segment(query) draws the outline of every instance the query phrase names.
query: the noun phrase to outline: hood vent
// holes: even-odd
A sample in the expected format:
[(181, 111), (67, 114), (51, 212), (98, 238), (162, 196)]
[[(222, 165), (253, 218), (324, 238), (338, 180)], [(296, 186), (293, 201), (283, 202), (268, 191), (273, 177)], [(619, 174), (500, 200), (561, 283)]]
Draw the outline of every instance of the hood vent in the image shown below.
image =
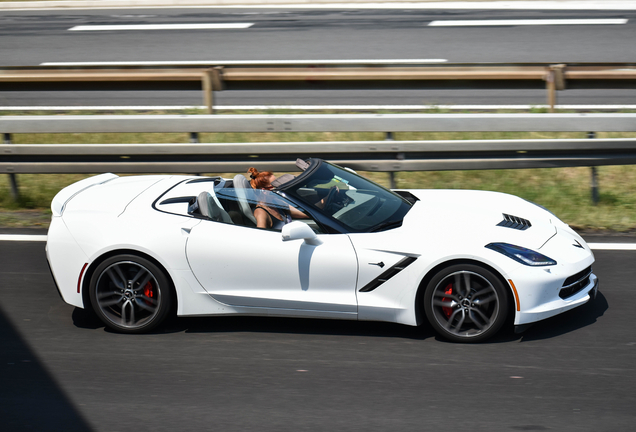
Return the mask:
[(497, 226), (500, 226), (520, 230), (526, 230), (532, 226), (530, 221), (525, 219), (510, 215), (506, 214), (503, 214), (504, 220), (497, 224)]

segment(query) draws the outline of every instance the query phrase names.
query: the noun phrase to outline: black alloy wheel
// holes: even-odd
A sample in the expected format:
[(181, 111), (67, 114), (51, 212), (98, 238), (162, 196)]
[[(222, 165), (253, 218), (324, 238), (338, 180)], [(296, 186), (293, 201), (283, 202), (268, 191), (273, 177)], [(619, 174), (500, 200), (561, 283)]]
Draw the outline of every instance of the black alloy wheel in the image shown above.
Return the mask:
[(470, 264), (459, 264), (445, 268), (432, 278), (427, 286), (424, 296), (425, 313), (430, 323), (441, 336), (449, 340), (457, 342), (481, 342), (491, 337), (498, 332), (506, 320), (508, 313), (509, 291), (498, 278), (489, 270), (478, 265)]
[(124, 333), (141, 333), (146, 332), (154, 328), (162, 322), (170, 311), (173, 300), (172, 288), (168, 279), (162, 270), (149, 260), (135, 255), (126, 254), (110, 257), (100, 264), (93, 273), (90, 283), (90, 297), (93, 308), (100, 319), (111, 329)]

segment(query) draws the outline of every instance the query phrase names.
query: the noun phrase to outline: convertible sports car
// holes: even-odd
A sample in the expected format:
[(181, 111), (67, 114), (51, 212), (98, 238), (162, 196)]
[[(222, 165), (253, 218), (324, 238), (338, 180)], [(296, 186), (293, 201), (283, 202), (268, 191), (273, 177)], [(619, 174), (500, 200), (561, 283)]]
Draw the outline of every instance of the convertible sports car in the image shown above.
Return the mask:
[[(296, 162), (302, 172), (296, 177), (284, 175), (272, 191), (252, 189), (243, 175), (232, 178), (166, 175), (121, 177), (106, 173), (77, 182), (60, 191), (52, 202), (53, 216), (48, 235), (47, 257), (63, 301), (80, 308), (91, 308), (108, 327), (126, 333), (145, 332), (157, 326), (170, 312), (182, 316), (236, 314), (386, 321), (418, 326), (425, 318), (441, 336), (455, 342), (478, 342), (491, 337), (510, 320), (517, 329), (582, 305), (597, 294), (598, 279), (592, 272), (593, 254), (582, 238), (549, 211), (515, 196), (495, 192), (455, 190), (388, 190), (350, 171), (319, 159)], [(256, 228), (253, 212), (256, 204), (285, 212), (294, 207), (306, 215), (283, 226), (282, 232)]]

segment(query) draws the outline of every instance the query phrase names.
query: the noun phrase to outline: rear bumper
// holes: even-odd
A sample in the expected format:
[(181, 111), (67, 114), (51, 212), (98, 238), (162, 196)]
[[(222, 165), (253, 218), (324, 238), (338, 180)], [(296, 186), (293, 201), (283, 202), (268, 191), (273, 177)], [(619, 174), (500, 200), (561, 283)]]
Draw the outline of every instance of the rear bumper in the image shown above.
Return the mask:
[(48, 247), (45, 248), (46, 255), (46, 259), (47, 263), (51, 276), (52, 279), (57, 290), (58, 294), (63, 301), (65, 299), (64, 298), (54, 275), (53, 272), (50, 262), (48, 250)]
[(47, 261), (51, 270), (57, 289), (65, 302), (71, 305), (82, 308), (84, 307), (82, 295), (77, 286), (81, 286), (81, 281), (78, 281), (83, 267), (88, 261), (87, 255), (84, 253), (75, 240), (60, 217), (53, 217), (49, 229), (46, 249)]

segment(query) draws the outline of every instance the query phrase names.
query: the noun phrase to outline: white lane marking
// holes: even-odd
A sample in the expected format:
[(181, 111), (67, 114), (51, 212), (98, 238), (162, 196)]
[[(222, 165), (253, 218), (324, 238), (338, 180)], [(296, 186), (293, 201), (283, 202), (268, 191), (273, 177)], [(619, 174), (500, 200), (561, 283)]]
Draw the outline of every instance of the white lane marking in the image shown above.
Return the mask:
[[(276, 109), (299, 110), (431, 110), (435, 109), (444, 110), (524, 110), (550, 108), (546, 105), (215, 105), (214, 109), (233, 110), (272, 110)], [(0, 111), (98, 111), (102, 110), (109, 111), (123, 110), (140, 111), (197, 109), (208, 109), (203, 105), (154, 105), (150, 106), (14, 106), (0, 107)], [(570, 110), (636, 110), (636, 105), (556, 105), (555, 109)]]
[(308, 60), (213, 60), (191, 61), (112, 61), (90, 62), (44, 62), (39, 65), (46, 66), (140, 66), (177, 65), (181, 66), (186, 65), (202, 65), (206, 66), (215, 65), (225, 65), (229, 66), (244, 65), (313, 65), (317, 64), (326, 65), (385, 64), (408, 64), (431, 63), (443, 63), (449, 61), (446, 59), (366, 59), (344, 60), (310, 59)]
[(47, 235), (20, 235), (4, 234), (0, 234), (0, 241), (8, 241), (31, 242), (43, 242), (47, 241)]
[(563, 25), (622, 25), (627, 23), (629, 19), (527, 19), (523, 20), (464, 20), (432, 21), (427, 25), (433, 27), (460, 27), (483, 26), (540, 26)]
[[(628, 251), (636, 251), (636, 243), (587, 243), (591, 250)], [(47, 242), (47, 235), (34, 235), (0, 234), (0, 241), (34, 242)]]
[(636, 244), (624, 243), (588, 243), (589, 249), (598, 250), (603, 250), (624, 251), (636, 251)]
[(243, 29), (248, 28), (254, 25), (254, 23), (210, 23), (208, 24), (154, 24), (132, 25), (82, 25), (73, 27), (68, 29), (70, 31), (117, 31), (140, 30), (190, 30), (213, 29)]

